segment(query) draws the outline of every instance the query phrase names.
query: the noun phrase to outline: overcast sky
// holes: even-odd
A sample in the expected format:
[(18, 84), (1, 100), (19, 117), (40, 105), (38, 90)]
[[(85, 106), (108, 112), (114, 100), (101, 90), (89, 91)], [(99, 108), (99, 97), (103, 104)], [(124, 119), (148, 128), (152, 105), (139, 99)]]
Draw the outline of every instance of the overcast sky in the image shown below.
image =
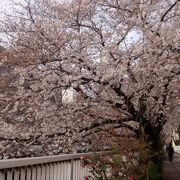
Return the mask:
[[(0, 0), (0, 20), (4, 19), (3, 18), (3, 12), (10, 13), (14, 12), (13, 11), (13, 7), (12, 5), (13, 1), (17, 3), (18, 2), (24, 1), (22, 0)], [(126, 39), (126, 43), (129, 44), (129, 42), (135, 41), (135, 42), (139, 40), (140, 36), (138, 35), (136, 31), (131, 31), (128, 35)], [(2, 33), (0, 32), (0, 41), (2, 40), (1, 39), (4, 39)], [(0, 43), (1, 44), (3, 43), (1, 42)], [(124, 48), (124, 45), (123, 46)]]
[(1, 11), (10, 11), (11, 9), (10, 4), (13, 2), (10, 0), (2, 0), (0, 1), (0, 5), (1, 9), (0, 7)]
[(9, 13), (13, 12), (13, 5), (12, 7), (13, 2), (19, 2), (23, 0), (0, 0), (0, 17), (2, 18), (3, 11), (4, 12)]
[[(3, 13), (8, 13), (9, 14), (13, 12), (13, 5), (12, 7), (13, 1), (16, 2), (23, 1), (21, 0), (0, 0), (0, 19), (2, 22), (3, 18)], [(0, 33), (0, 45), (3, 45), (4, 47), (4, 43), (1, 41), (5, 41), (6, 39), (3, 33), (1, 31)]]

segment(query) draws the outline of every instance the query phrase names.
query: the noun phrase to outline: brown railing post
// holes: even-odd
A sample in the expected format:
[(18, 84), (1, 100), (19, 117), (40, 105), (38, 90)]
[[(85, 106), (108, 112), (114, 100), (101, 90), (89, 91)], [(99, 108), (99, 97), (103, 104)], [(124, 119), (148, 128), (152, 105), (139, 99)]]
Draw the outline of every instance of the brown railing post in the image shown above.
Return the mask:
[(5, 180), (5, 175), (4, 170), (0, 170), (0, 180)]
[(73, 176), (74, 166), (74, 160), (72, 158), (71, 163), (71, 179), (69, 180), (73, 180)]

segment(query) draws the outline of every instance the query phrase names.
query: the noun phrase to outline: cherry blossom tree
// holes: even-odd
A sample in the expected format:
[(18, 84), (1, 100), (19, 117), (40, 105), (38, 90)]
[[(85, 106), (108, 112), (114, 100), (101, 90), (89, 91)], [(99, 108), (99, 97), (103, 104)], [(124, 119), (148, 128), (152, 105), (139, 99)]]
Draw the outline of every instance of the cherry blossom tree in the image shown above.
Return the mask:
[[(6, 21), (1, 22), (0, 30), (6, 34), (8, 41), (7, 56), (3, 59), (1, 67), (7, 67), (5, 78), (14, 77), (9, 81), (8, 92), (13, 86), (13, 92), (10, 97), (6, 92), (1, 92), (2, 105), (0, 114), (1, 120), (9, 125), (16, 124), (9, 129), (13, 135), (12, 140), (20, 138), (29, 143), (29, 147), (33, 144), (28, 141), (34, 138), (34, 142), (47, 142), (49, 138), (53, 138), (53, 144), (49, 149), (53, 149), (57, 146), (62, 147), (68, 152), (75, 150), (80, 146), (85, 146), (93, 143), (91, 139), (112, 127), (118, 134), (122, 135), (122, 129), (126, 129), (126, 134), (139, 138), (145, 135), (149, 141), (153, 142), (151, 147), (155, 150), (159, 148), (160, 132), (171, 125), (178, 125), (179, 101), (179, 84), (180, 71), (179, 48), (179, 0), (174, 1), (134, 0), (125, 1), (121, 0), (76, 0), (68, 1), (24, 0), (24, 3), (15, 3), (16, 11), (13, 15), (5, 14)], [(62, 103), (63, 92), (69, 88), (72, 89), (77, 98), (71, 103)], [(61, 148), (55, 152), (61, 152)]]

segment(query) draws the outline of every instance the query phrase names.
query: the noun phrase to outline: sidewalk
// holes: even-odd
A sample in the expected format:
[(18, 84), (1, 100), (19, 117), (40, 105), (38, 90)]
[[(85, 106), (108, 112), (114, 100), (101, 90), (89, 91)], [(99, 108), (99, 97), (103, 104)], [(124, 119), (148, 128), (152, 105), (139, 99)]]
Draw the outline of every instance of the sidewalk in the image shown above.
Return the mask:
[(163, 176), (162, 180), (180, 180), (180, 153), (179, 155), (176, 151), (174, 154), (173, 162), (169, 162), (168, 159), (168, 158), (166, 155), (165, 158), (163, 166), (163, 174), (162, 178)]

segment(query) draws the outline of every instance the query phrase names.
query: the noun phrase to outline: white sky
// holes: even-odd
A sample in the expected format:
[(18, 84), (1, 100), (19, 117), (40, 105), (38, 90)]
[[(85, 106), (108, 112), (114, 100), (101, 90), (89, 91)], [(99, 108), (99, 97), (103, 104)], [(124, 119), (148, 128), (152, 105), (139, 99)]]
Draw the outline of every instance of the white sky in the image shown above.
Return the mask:
[(0, 12), (1, 12), (4, 11), (2, 12), (7, 11), (5, 12), (9, 11), (12, 11), (12, 9), (10, 5), (12, 4), (12, 0), (1, 0), (0, 3), (0, 8), (1, 6), (0, 10), (1, 8)]
[(5, 12), (6, 13), (12, 13), (14, 11), (13, 6), (13, 2), (18, 3), (24, 1), (22, 0), (0, 0), (0, 19), (4, 18), (3, 17), (3, 13)]
[[(13, 11), (14, 10), (12, 5), (14, 1), (15, 2), (17, 3), (22, 1), (24, 0), (0, 0), (0, 20), (4, 19), (3, 18), (3, 12), (8, 13), (12, 13)], [(126, 38), (126, 43), (129, 44), (129, 42), (135, 42), (139, 41), (140, 37), (139, 33), (138, 35), (136, 31), (131, 31), (133, 32), (130, 32)], [(0, 42), (1, 40), (2, 38), (3, 40), (3, 35), (0, 31)], [(124, 48), (124, 45), (121, 47)], [(1, 42), (0, 44), (2, 44)]]
[[(0, 0), (0, 21), (3, 21), (3, 14), (5, 13), (9, 14), (13, 13), (14, 10), (12, 5), (14, 1), (15, 2), (17, 3), (23, 0)], [(1, 42), (2, 39), (2, 41), (6, 40), (6, 39), (3, 33), (1, 31), (0, 33), (0, 44), (4, 46), (4, 44), (5, 43)]]

